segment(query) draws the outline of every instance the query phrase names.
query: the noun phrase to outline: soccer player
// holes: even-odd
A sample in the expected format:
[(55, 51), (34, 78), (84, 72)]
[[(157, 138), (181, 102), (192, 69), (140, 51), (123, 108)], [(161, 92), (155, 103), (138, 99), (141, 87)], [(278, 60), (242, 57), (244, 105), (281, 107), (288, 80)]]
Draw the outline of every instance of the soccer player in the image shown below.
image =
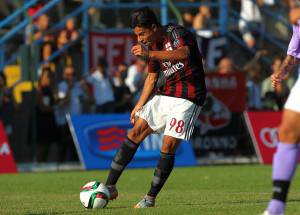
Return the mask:
[(112, 162), (106, 184), (110, 192), (110, 199), (114, 199), (118, 196), (116, 184), (123, 170), (132, 159), (141, 142), (150, 134), (154, 132), (160, 132), (164, 133), (160, 156), (149, 191), (145, 197), (134, 208), (145, 208), (154, 206), (156, 197), (162, 188), (173, 168), (174, 164), (176, 149), (180, 143), (181, 139), (188, 140), (193, 132), (194, 124), (198, 116), (206, 97), (206, 89), (201, 55), (198, 48), (196, 40), (192, 33), (183, 27), (178, 25), (170, 24), (166, 26), (161, 26), (156, 17), (153, 11), (146, 7), (138, 9), (131, 14), (131, 27), (134, 33), (137, 37), (138, 44), (134, 45), (131, 50), (133, 55), (147, 60), (148, 64), (148, 72), (140, 98), (133, 110), (130, 117), (131, 123), (135, 126), (128, 132), (126, 141), (119, 148)]
[[(279, 129), (279, 141), (276, 152), (273, 158), (273, 171), (272, 175), (273, 183), (273, 196), (266, 210), (263, 215), (283, 215), (285, 210), (286, 200), (290, 183), (295, 172), (299, 156), (300, 128), (300, 79), (298, 76), (298, 79), (290, 92), (290, 94), (285, 104), (283, 112), (282, 119)], [(297, 23), (293, 25), (293, 34), (288, 48), (287, 55), (279, 71), (273, 74), (271, 77), (273, 87), (277, 87), (289, 72), (293, 71), (295, 67), (299, 62), (300, 58), (300, 16)]]

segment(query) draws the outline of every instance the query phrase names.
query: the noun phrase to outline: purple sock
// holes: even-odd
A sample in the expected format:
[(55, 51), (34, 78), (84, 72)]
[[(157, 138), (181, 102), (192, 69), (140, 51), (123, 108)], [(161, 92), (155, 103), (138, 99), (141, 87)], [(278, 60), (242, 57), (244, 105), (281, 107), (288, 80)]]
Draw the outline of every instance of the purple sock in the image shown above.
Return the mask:
[[(277, 147), (277, 150), (273, 158), (273, 172), (272, 176), (273, 182), (276, 181), (283, 181), (290, 182), (294, 174), (297, 164), (299, 157), (299, 149), (298, 144), (290, 144), (282, 143), (280, 142)], [(279, 214), (283, 214), (285, 209), (285, 202), (276, 199), (272, 199), (269, 203), (268, 208), (267, 210), (272, 214), (276, 215)]]

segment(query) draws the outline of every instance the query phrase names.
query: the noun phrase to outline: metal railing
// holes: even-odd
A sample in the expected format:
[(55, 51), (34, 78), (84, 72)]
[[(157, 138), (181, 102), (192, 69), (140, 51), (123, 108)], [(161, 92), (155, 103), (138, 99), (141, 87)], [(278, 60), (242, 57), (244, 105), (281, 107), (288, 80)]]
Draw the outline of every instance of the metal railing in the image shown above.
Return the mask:
[(276, 47), (280, 48), (281, 50), (285, 50), (287, 46), (280, 41), (275, 38), (271, 35), (264, 31), (260, 28), (250, 24), (248, 21), (241, 17), (239, 13), (231, 9), (229, 11), (229, 14), (233, 16), (233, 17), (237, 19), (241, 19), (244, 20), (247, 26), (248, 27), (253, 30), (254, 30), (260, 34), (263, 38), (270, 42)]
[[(35, 19), (40, 16), (46, 12), (54, 6), (61, 0), (53, 0), (49, 2), (43, 7), (43, 8), (36, 13), (30, 18), (26, 18), (15, 26), (15, 27), (11, 29), (5, 34), (0, 38), (0, 70), (4, 70), (3, 69), (10, 61), (11, 63), (13, 59), (17, 59), (15, 55), (12, 55), (11, 59), (6, 59), (5, 54), (6, 56), (5, 49), (5, 43), (19, 32), (22, 30), (24, 30), (27, 25), (30, 24), (31, 19)], [(4, 26), (10, 23), (15, 19), (21, 14), (26, 12), (26, 10), (37, 2), (38, 1), (34, 0), (29, 2), (22, 7), (17, 10), (10, 16), (5, 19), (5, 20), (1, 21), (0, 26)]]

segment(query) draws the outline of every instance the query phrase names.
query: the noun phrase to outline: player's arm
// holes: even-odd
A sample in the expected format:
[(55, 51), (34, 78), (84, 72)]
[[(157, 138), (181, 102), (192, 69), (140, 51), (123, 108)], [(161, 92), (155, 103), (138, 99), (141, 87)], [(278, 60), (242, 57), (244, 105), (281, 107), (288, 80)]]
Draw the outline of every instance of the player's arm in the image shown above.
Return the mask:
[(186, 59), (189, 57), (190, 51), (188, 46), (184, 46), (179, 48), (175, 50), (169, 51), (157, 51), (147, 50), (147, 48), (139, 44), (138, 44), (134, 46), (133, 47), (131, 51), (132, 51), (133, 55), (138, 56), (142, 56), (148, 59), (148, 58), (158, 60), (166, 60), (173, 61)]
[(142, 107), (148, 100), (154, 92), (156, 87), (156, 83), (158, 79), (158, 73), (148, 73), (148, 74), (145, 80), (144, 85), (140, 98), (135, 107), (131, 113), (130, 119), (132, 124), (136, 123), (135, 122), (135, 115)]
[(295, 8), (291, 9), (291, 10), (289, 14), (290, 22), (293, 24), (297, 24), (297, 22), (300, 18), (300, 8)]
[(300, 60), (294, 56), (288, 55), (287, 56), (284, 60), (279, 71), (271, 75), (272, 85), (274, 87), (276, 87), (277, 84), (281, 83), (281, 81), (285, 78), (287, 74), (294, 70), (296, 66), (299, 62)]
[(300, 59), (300, 55), (299, 51), (300, 45), (300, 39), (299, 35), (298, 28), (297, 26), (293, 25), (293, 32), (292, 37), (289, 44), (287, 52), (287, 56), (284, 60), (279, 70), (279, 72), (275, 72), (275, 73), (271, 75), (272, 85), (275, 88), (277, 84), (281, 83), (281, 81), (285, 78), (288, 73), (294, 70), (295, 66), (299, 63)]
[(184, 46), (175, 50), (169, 51), (149, 51), (149, 58), (159, 60), (168, 60), (172, 61), (181, 60), (187, 59), (189, 57), (190, 51), (188, 46)]

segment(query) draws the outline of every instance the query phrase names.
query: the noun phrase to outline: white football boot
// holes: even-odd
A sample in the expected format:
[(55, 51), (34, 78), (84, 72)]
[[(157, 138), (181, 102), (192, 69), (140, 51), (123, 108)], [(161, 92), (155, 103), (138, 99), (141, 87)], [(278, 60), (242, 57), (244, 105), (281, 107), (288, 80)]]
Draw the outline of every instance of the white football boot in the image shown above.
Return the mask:
[(154, 207), (155, 205), (155, 199), (147, 196), (145, 196), (142, 200), (135, 205), (134, 208), (145, 208)]
[(285, 215), (283, 213), (281, 214), (273, 214), (269, 213), (266, 209), (266, 212), (265, 210), (263, 214), (260, 215)]

